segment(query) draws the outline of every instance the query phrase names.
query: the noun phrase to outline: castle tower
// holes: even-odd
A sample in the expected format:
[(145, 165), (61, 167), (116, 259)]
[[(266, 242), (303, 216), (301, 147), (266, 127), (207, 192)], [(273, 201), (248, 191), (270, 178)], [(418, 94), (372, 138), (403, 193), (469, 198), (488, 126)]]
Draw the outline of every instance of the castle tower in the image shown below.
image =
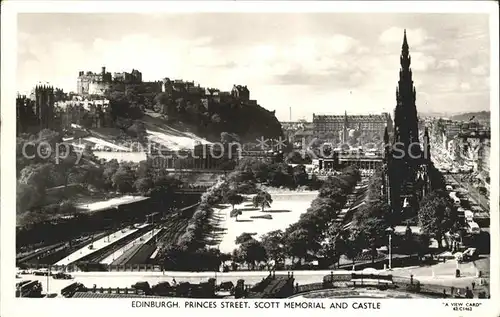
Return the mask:
[(20, 95), (18, 93), (16, 100), (16, 128), (17, 134), (24, 132), (26, 125), (29, 120), (28, 103), (26, 96)]
[(52, 86), (40, 85), (35, 87), (35, 115), (37, 119), (39, 126), (40, 130), (45, 129), (51, 128), (54, 118), (54, 90)]

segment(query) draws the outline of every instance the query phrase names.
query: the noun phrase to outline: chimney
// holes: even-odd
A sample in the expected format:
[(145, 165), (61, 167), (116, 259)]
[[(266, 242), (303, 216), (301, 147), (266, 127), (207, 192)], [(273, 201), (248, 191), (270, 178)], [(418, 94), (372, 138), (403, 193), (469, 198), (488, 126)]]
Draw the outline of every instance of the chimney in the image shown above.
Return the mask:
[(103, 66), (102, 69), (102, 74), (104, 75), (106, 72), (106, 67)]

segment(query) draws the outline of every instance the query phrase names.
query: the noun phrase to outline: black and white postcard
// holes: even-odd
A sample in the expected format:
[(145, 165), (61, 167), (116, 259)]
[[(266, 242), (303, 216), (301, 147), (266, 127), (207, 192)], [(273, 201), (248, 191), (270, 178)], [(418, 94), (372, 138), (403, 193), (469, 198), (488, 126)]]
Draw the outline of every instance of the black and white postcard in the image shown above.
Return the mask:
[(1, 238), (2, 316), (52, 316), (69, 312), (79, 316), (114, 314), (176, 315), (201, 314), (243, 314), (393, 315), (410, 314), (465, 316), (495, 316), (499, 315), (498, 115), (498, 8), (495, 2), (292, 2), (56, 1), (9, 1), (2, 3)]

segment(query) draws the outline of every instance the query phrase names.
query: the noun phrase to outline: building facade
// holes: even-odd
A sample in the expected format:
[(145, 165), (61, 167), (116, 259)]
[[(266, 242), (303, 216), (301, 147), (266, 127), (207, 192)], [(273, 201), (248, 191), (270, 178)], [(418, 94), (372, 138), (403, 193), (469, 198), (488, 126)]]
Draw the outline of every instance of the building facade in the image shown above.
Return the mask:
[(131, 73), (123, 72), (116, 72), (112, 75), (111, 73), (106, 71), (106, 67), (102, 67), (101, 72), (97, 73), (80, 71), (77, 80), (77, 93), (80, 95), (97, 95), (102, 96), (111, 88), (112, 83), (131, 84), (142, 84), (142, 74), (140, 71), (133, 69)]
[(348, 115), (346, 110), (345, 115), (317, 115), (313, 113), (313, 127), (314, 135), (317, 136), (333, 131), (337, 131), (346, 136), (346, 131), (354, 129), (361, 132), (376, 133), (381, 133), (387, 125), (391, 131), (392, 127), (392, 120), (389, 113), (383, 113), (379, 115)]
[(210, 144), (199, 144), (192, 149), (180, 150), (178, 151), (152, 147), (147, 156), (155, 169), (172, 170), (181, 172), (183, 170), (226, 170), (228, 171), (234, 169), (240, 156), (239, 150), (237, 147), (228, 145), (220, 146), (214, 146)]
[(62, 128), (69, 128), (73, 123), (87, 128), (100, 128), (110, 126), (112, 125), (112, 119), (108, 108), (109, 106), (109, 100), (105, 99), (85, 99), (81, 97), (76, 97), (72, 100), (62, 101), (56, 102), (55, 107), (60, 115)]

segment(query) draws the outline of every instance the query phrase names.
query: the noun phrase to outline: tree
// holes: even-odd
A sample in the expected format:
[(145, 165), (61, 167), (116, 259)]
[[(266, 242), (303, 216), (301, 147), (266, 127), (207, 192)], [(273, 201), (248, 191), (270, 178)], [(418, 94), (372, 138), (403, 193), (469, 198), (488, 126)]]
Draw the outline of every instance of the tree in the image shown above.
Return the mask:
[[(72, 153), (67, 153), (66, 157), (62, 158), (57, 166), (57, 170), (62, 174), (64, 182), (64, 186), (67, 187), (67, 186), (70, 182), (71, 177), (80, 174), (79, 167), (77, 164), (77, 158), (74, 152)], [(74, 181), (77, 182), (79, 181)]]
[(302, 259), (306, 257), (308, 250), (310, 246), (308, 242), (309, 238), (309, 234), (305, 229), (299, 228), (296, 226), (292, 226), (287, 229), (285, 236), (285, 246), (287, 254), (292, 257), (292, 264), (294, 259), (298, 257), (300, 263)]
[(219, 115), (217, 114), (213, 114), (211, 117), (211, 122), (215, 124), (219, 124), (221, 121), (221, 119)]
[(253, 236), (253, 234), (244, 232), (237, 237), (236, 236), (235, 243), (238, 244), (242, 244), (251, 240), (254, 239)]
[(420, 259), (427, 254), (429, 250), (430, 238), (427, 234), (420, 234), (418, 237), (417, 241), (416, 239), (416, 247), (417, 253)]
[(21, 214), (28, 210), (42, 202), (41, 201), (43, 196), (38, 192), (36, 187), (34, 185), (17, 182), (16, 197), (17, 215)]
[(293, 151), (289, 153), (288, 153), (285, 160), (288, 164), (309, 164), (312, 162), (311, 159), (306, 153), (302, 154), (297, 151)]
[(378, 254), (377, 247), (384, 244), (386, 235), (386, 230), (388, 226), (387, 222), (382, 218), (367, 218), (362, 224), (359, 228), (360, 234), (360, 238), (362, 245), (368, 247), (371, 251), (371, 255), (372, 263), (374, 262), (375, 258)]
[(23, 184), (27, 184), (31, 185), (35, 188), (38, 193), (43, 194), (48, 186), (48, 183), (51, 177), (52, 170), (52, 166), (49, 162), (44, 164), (34, 164), (26, 166), (20, 173), (19, 182)]
[(118, 191), (122, 193), (126, 193), (133, 192), (133, 185), (135, 181), (135, 176), (133, 172), (128, 165), (122, 164), (117, 170), (115, 174), (113, 175), (112, 179), (113, 187)]
[(268, 176), (267, 181), (269, 185), (277, 187), (283, 186), (288, 187), (293, 187), (294, 182), (293, 177), (293, 172), (292, 168), (288, 164), (282, 163), (274, 163), (268, 166)]
[(138, 142), (143, 143), (147, 141), (147, 133), (146, 128), (143, 122), (136, 120), (135, 120), (131, 126), (127, 129), (127, 131), (131, 136), (135, 137), (140, 141)]
[(149, 177), (143, 177), (137, 179), (134, 184), (134, 188), (140, 193), (143, 195), (148, 195), (153, 185), (153, 182), (151, 178)]
[[(224, 144), (233, 143), (231, 142), (239, 143), (240, 141), (240, 137), (236, 134), (235, 133), (221, 132), (220, 137), (222, 143)], [(219, 118), (220, 120), (220, 115)]]
[(298, 165), (293, 168), (293, 175), (294, 181), (297, 186), (302, 186), (307, 184), (308, 180), (308, 175), (307, 173), (304, 165)]
[(228, 203), (232, 205), (232, 209), (234, 212), (234, 206), (240, 204), (244, 201), (244, 197), (240, 195), (235, 191), (231, 191), (226, 195), (225, 199)]
[(242, 215), (242, 211), (237, 209), (235, 211), (234, 207), (232, 211), (231, 209), (230, 216), (231, 217), (235, 217), (235, 220), (238, 221), (238, 216)]
[(445, 233), (452, 227), (453, 223), (457, 221), (456, 216), (456, 212), (449, 199), (444, 191), (435, 191), (426, 196), (425, 196), (421, 203), (421, 206), (418, 213), (419, 224), (421, 228), (422, 232), (430, 236), (434, 236), (438, 242), (439, 247), (442, 248), (442, 240)]
[(240, 249), (246, 262), (251, 264), (252, 268), (255, 268), (255, 264), (259, 262), (265, 261), (267, 258), (266, 250), (260, 242), (254, 239), (252, 239), (240, 245)]
[(269, 258), (273, 259), (278, 262), (284, 259), (285, 245), (285, 236), (283, 230), (275, 230), (267, 233), (262, 236), (261, 241), (262, 244), (265, 249), (267, 254)]
[(352, 260), (353, 267), (355, 265), (355, 261), (357, 256), (361, 253), (362, 249), (362, 245), (363, 245), (360, 233), (358, 230), (352, 230), (349, 235), (345, 236), (343, 241), (345, 242), (345, 254), (348, 258)]
[(253, 198), (253, 205), (256, 207), (261, 207), (262, 213), (266, 207), (270, 207), (273, 201), (270, 194), (268, 192), (264, 191), (260, 191), (260, 192), (256, 194)]
[(112, 179), (119, 167), (119, 162), (115, 159), (108, 161), (104, 164), (103, 179), (105, 185), (110, 188), (114, 185)]
[(251, 170), (247, 170), (243, 171), (239, 170), (238, 170), (231, 172), (228, 176), (228, 181), (230, 184), (235, 186), (240, 183), (251, 182), (255, 180), (254, 176)]
[(324, 256), (331, 259), (333, 263), (339, 263), (341, 255), (345, 253), (345, 249), (346, 247), (344, 239), (344, 232), (342, 224), (335, 223), (326, 231), (326, 240), (327, 242), (323, 245), (322, 250)]
[(403, 241), (403, 245), (405, 253), (412, 254), (415, 250), (415, 242), (412, 230), (409, 224), (408, 224), (406, 229)]

